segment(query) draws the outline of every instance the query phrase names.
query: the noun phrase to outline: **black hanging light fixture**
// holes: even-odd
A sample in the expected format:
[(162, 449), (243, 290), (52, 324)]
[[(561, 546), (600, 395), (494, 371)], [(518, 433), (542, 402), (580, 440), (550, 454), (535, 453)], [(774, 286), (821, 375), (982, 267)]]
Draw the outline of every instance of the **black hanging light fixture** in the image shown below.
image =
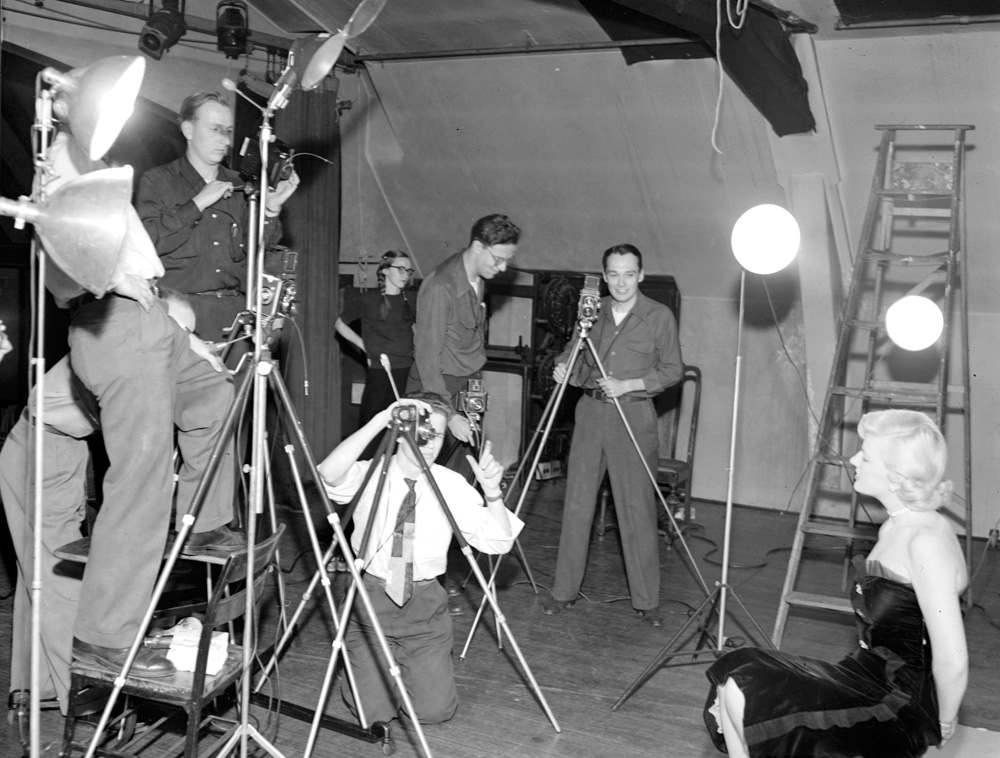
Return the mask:
[(217, 6), (216, 19), (217, 49), (225, 54), (226, 58), (238, 59), (242, 55), (249, 53), (253, 49), (250, 40), (249, 16), (247, 3), (243, 0), (220, 0)]
[(150, 15), (140, 32), (138, 48), (141, 52), (156, 60), (160, 60), (165, 52), (171, 48), (186, 33), (186, 26), (183, 13), (179, 6), (181, 0), (162, 0), (162, 7)]

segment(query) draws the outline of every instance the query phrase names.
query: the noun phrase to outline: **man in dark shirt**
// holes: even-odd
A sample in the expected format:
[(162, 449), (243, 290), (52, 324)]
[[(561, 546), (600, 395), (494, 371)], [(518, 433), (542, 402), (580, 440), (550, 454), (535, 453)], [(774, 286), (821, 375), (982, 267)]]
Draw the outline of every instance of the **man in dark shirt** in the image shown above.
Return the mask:
[[(422, 389), (440, 394), (456, 402), (458, 393), (466, 388), (469, 379), (478, 378), (485, 361), (485, 325), (484, 282), (505, 271), (515, 258), (521, 230), (505, 215), (493, 214), (477, 220), (472, 228), (468, 248), (448, 258), (423, 280), (418, 294), (413, 365), (408, 380), (408, 392)], [(469, 419), (456, 413), (448, 423), (448, 430), (455, 440), (468, 444), (473, 440)], [(446, 465), (456, 458), (455, 444), (448, 439), (442, 459)], [(460, 458), (463, 462), (466, 450), (462, 449)]]
[[(187, 142), (186, 155), (172, 162), (149, 170), (141, 178), (137, 195), (137, 209), (163, 263), (166, 272), (159, 285), (190, 295), (201, 336), (209, 340), (219, 340), (245, 305), (247, 235), (254, 230), (249, 229), (249, 205), (244, 194), (233, 189), (243, 183), (238, 173), (223, 166), (232, 142), (233, 116), (229, 107), (218, 93), (202, 91), (186, 98), (180, 110), (181, 130)], [(281, 235), (279, 216), (282, 206), (295, 190), (299, 180), (294, 172), (266, 195), (265, 220), (265, 239), (260, 251), (279, 240)]]
[[(632, 604), (645, 623), (659, 628), (664, 623), (659, 607), (660, 573), (655, 494), (649, 476), (613, 401), (617, 399), (650, 471), (656, 470), (658, 438), (654, 397), (680, 380), (683, 371), (676, 321), (669, 308), (646, 297), (637, 288), (643, 277), (641, 252), (630, 244), (612, 246), (603, 255), (604, 279), (611, 295), (602, 299), (602, 306), (590, 335), (608, 378), (603, 377), (590, 350), (580, 350), (569, 382), (584, 389), (576, 408), (567, 476), (567, 485), (552, 601), (543, 605), (545, 614), (556, 615), (573, 604), (583, 581), (598, 489), (606, 471), (610, 478)], [(566, 378), (572, 344), (556, 361), (553, 375), (558, 383)]]

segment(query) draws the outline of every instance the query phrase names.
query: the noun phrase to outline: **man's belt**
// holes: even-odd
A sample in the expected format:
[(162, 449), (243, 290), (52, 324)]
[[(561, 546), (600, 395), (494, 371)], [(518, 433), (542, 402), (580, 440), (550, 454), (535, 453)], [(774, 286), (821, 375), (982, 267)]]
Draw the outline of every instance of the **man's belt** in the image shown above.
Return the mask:
[[(610, 397), (600, 389), (592, 388), (583, 389), (584, 394), (602, 402), (609, 403), (613, 403), (614, 399)], [(641, 402), (650, 400), (649, 397), (630, 395), (625, 394), (618, 397), (617, 400), (621, 403), (626, 403)]]
[(222, 298), (225, 297), (241, 297), (245, 295), (244, 292), (236, 288), (222, 288), (224, 289), (219, 289), (200, 292), (187, 293), (190, 295), (197, 296), (205, 296)]

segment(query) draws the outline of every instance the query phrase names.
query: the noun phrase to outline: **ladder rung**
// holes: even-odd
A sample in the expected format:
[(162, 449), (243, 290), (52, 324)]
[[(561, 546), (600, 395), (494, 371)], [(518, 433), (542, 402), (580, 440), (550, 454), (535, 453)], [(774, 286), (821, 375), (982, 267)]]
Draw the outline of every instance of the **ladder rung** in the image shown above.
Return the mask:
[(849, 465), (849, 456), (842, 456), (826, 453), (820, 453), (815, 456), (815, 461), (820, 464), (832, 465), (836, 466), (845, 467)]
[(916, 202), (918, 197), (920, 202), (933, 201), (948, 202), (953, 198), (955, 193), (938, 190), (924, 190), (908, 189), (904, 190), (886, 189), (879, 189), (875, 191), (875, 195), (885, 198), (897, 198), (906, 200), (912, 199)]
[(906, 392), (885, 389), (881, 390), (872, 388), (867, 389), (844, 387), (834, 387), (829, 391), (834, 394), (863, 399), (868, 399), (888, 403), (903, 401), (909, 405), (919, 405), (936, 406), (938, 399), (938, 393), (924, 393)]
[(946, 251), (927, 255), (906, 255), (868, 248), (862, 256), (867, 261), (908, 266), (947, 266), (950, 258), (950, 253)]
[(785, 601), (792, 605), (818, 608), (847, 613), (853, 613), (853, 608), (851, 604), (847, 599), (810, 593), (799, 592), (795, 591), (788, 594)]
[(859, 526), (852, 527), (844, 524), (813, 521), (801, 525), (801, 531), (810, 534), (817, 534), (841, 538), (853, 541), (874, 541), (877, 537), (877, 527)]
[(902, 217), (921, 217), (950, 218), (952, 214), (950, 208), (923, 208), (902, 206), (893, 206), (892, 215)]

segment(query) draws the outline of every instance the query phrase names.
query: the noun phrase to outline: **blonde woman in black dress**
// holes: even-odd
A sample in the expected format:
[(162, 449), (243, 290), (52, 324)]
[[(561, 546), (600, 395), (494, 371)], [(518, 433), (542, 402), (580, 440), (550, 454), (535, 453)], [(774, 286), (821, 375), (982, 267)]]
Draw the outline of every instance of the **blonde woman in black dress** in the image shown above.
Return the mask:
[(888, 516), (851, 592), (858, 628), (858, 647), (838, 664), (753, 647), (727, 653), (706, 672), (712, 684), (704, 715), (715, 746), (733, 756), (841, 756), (882, 758), (921, 756), (932, 745), (940, 746), (952, 737), (968, 678), (968, 653), (959, 600), (969, 580), (960, 544), (946, 518), (937, 511), (951, 500), (952, 482), (945, 478), (946, 445), (932, 419), (915, 411), (891, 410), (865, 414), (858, 425), (863, 447), (850, 461), (855, 468), (854, 490), (880, 501)]

